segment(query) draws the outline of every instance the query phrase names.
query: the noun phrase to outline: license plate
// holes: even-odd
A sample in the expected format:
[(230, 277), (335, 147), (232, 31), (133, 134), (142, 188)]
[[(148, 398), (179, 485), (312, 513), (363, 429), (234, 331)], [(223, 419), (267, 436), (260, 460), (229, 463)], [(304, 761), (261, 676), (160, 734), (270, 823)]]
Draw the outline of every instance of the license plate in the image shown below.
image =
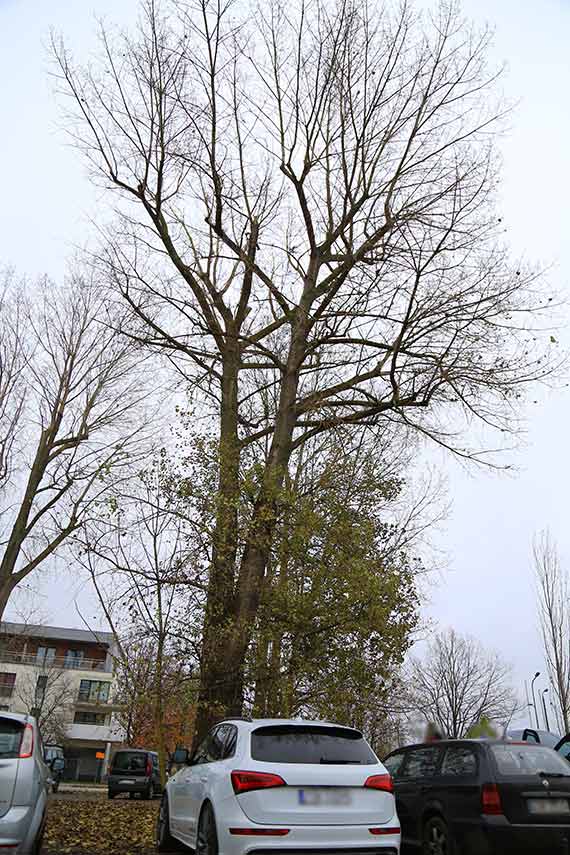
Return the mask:
[(534, 814), (551, 815), (570, 814), (570, 807), (567, 799), (561, 799), (548, 798), (544, 799), (529, 799), (527, 802), (529, 812)]
[(298, 795), (299, 804), (305, 806), (346, 806), (351, 804), (351, 794), (348, 790), (334, 789), (303, 789), (299, 790)]

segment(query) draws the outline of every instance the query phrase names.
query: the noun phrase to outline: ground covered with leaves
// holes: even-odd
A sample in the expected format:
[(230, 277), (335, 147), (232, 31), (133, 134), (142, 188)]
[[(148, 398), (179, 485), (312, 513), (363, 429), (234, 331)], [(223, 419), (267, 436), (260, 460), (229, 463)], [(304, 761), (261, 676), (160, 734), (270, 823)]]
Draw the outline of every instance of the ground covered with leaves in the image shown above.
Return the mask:
[(104, 791), (100, 793), (61, 794), (50, 798), (48, 820), (42, 855), (152, 855), (156, 852), (154, 845), (155, 826), (160, 801), (126, 800), (120, 798), (109, 802)]

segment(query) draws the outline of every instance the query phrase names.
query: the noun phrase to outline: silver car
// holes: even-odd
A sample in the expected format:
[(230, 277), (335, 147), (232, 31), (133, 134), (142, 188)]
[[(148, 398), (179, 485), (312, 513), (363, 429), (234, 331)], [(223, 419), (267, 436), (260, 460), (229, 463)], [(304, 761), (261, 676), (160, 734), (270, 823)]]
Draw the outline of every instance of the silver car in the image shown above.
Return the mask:
[(46, 817), (49, 770), (44, 760), (42, 743), (36, 720), (30, 716), (6, 713), (0, 713), (0, 850), (7, 849), (17, 855), (36, 855), (40, 852)]

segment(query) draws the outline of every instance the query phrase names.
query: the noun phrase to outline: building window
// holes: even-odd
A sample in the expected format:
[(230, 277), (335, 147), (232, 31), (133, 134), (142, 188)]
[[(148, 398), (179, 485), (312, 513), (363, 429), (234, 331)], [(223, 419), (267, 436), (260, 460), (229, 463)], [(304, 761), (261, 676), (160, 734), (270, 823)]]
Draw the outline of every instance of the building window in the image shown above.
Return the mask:
[(110, 681), (95, 681), (83, 679), (80, 683), (78, 699), (80, 702), (99, 703), (106, 703), (109, 697)]
[(36, 707), (41, 707), (44, 701), (48, 678), (47, 675), (39, 675), (37, 680), (35, 692), (35, 703)]
[(16, 673), (0, 673), (0, 697), (8, 698), (12, 697), (13, 692), (16, 679)]
[(9, 711), (10, 708), (9, 705), (0, 705), (0, 711)]
[(36, 657), (36, 664), (42, 666), (49, 666), (53, 665), (55, 659), (56, 653), (56, 648), (52, 647), (38, 646)]
[(64, 663), (66, 668), (75, 669), (80, 669), (82, 666), (84, 656), (84, 652), (81, 650), (74, 650), (68, 649), (65, 654), (65, 661)]
[(74, 723), (96, 725), (105, 725), (107, 722), (107, 717), (105, 713), (99, 713), (84, 711), (76, 711), (74, 718)]

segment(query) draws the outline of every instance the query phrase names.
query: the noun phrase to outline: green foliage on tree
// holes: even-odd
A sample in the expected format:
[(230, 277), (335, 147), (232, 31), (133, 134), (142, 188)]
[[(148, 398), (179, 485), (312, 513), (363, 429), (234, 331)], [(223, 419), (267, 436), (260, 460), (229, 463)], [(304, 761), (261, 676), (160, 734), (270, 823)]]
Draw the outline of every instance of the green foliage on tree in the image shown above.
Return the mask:
[(492, 739), (498, 738), (499, 734), (497, 730), (486, 716), (482, 716), (479, 721), (470, 728), (469, 729), (466, 734), (466, 738), (475, 739), (487, 738)]
[(347, 455), (338, 447), (319, 459), (302, 463), (294, 477), (288, 478), (286, 498), (278, 525), (278, 536), (267, 574), (249, 662), (250, 703), (255, 714), (274, 716), (306, 715), (352, 723), (381, 738), (389, 717), (390, 699), (396, 688), (396, 678), (418, 620), (417, 576), (422, 567), (407, 547), (403, 523), (395, 518), (395, 509), (404, 489), (402, 480), (390, 473), (383, 477), (382, 455), (372, 447)]

